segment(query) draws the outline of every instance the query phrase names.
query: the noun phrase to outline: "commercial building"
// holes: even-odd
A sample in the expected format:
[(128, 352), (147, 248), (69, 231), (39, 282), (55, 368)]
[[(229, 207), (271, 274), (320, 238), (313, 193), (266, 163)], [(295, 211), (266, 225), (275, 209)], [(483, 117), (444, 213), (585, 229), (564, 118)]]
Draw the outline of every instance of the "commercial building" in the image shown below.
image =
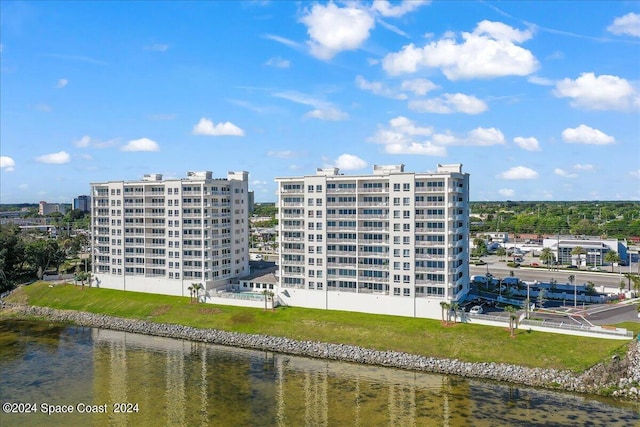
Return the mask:
[(249, 274), (248, 230), (248, 172), (229, 172), (226, 179), (212, 178), (212, 171), (202, 172), (188, 172), (186, 179), (163, 179), (161, 174), (151, 174), (138, 181), (114, 181), (91, 184), (92, 214), (91, 237), (94, 281), (98, 287), (173, 295), (190, 296), (189, 287), (198, 282), (207, 291), (227, 286), (232, 279)]
[(64, 204), (54, 203), (48, 203), (45, 201), (39, 201), (39, 207), (38, 211), (39, 215), (45, 216), (53, 213), (58, 212), (64, 215), (66, 212), (66, 207)]
[(337, 168), (318, 169), (316, 175), (278, 178), (279, 281), (278, 298), (285, 305), (440, 319), (442, 311), (440, 303), (463, 301), (469, 289), (468, 245), (469, 235), (469, 175), (462, 172), (462, 164), (438, 165), (435, 172), (417, 173), (404, 171), (404, 165), (375, 165), (372, 174), (348, 176), (340, 174)]
[(85, 212), (91, 212), (91, 200), (90, 196), (86, 195), (81, 195), (73, 199), (73, 209), (75, 210), (79, 210)]
[[(602, 238), (595, 236), (572, 236), (560, 235), (558, 236), (545, 238), (543, 241), (543, 247), (550, 248), (559, 264), (567, 265), (590, 266), (602, 266), (605, 262), (606, 252), (613, 251), (617, 252), (622, 261), (626, 261), (628, 257), (626, 240), (620, 240), (613, 238)], [(578, 247), (583, 248), (583, 254), (571, 254)]]

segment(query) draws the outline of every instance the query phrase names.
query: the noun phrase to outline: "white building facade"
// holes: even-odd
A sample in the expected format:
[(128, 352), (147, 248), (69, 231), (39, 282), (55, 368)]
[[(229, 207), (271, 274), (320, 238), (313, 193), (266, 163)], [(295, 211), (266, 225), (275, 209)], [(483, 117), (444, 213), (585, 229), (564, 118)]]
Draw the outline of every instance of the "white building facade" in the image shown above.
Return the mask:
[(438, 319), (442, 316), (441, 302), (461, 302), (469, 290), (468, 242), (469, 238), (469, 175), (462, 172), (462, 165), (438, 165), (436, 172), (419, 173), (405, 172), (404, 165), (373, 166), (373, 174), (349, 176), (340, 174), (337, 168), (319, 169), (314, 176), (275, 178), (278, 186), (279, 276), (278, 299), (286, 305)]
[(151, 174), (138, 181), (114, 181), (91, 184), (92, 216), (91, 220), (92, 268), (95, 284), (100, 287), (123, 290), (183, 296), (190, 296), (189, 287), (198, 282), (207, 291), (227, 285), (233, 278), (249, 275), (248, 172), (229, 172), (226, 178), (212, 178), (212, 172), (202, 172), (188, 172), (186, 178), (162, 180), (162, 174)]

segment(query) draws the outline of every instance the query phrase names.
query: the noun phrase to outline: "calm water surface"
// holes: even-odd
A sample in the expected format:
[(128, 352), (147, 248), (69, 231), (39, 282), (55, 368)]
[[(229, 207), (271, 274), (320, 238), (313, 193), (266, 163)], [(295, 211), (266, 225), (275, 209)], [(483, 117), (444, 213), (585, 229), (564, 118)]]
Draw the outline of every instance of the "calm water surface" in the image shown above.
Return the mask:
[[(295, 357), (273, 353), (239, 349), (90, 328), (71, 327), (42, 322), (0, 321), (0, 402), (21, 402), (37, 409), (36, 413), (0, 414), (0, 426), (74, 426), (79, 425), (116, 426), (367, 426), (640, 426), (639, 406), (616, 401), (482, 381)], [(62, 405), (73, 413), (46, 415), (42, 409), (63, 409)], [(78, 413), (86, 408), (105, 412), (96, 414)]]

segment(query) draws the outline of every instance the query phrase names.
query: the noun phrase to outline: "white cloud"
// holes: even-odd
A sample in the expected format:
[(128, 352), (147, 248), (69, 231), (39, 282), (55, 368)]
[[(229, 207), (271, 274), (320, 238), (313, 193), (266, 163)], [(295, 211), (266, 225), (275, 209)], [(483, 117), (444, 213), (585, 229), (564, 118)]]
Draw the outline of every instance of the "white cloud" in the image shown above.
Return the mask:
[(148, 138), (143, 138), (139, 139), (130, 141), (120, 149), (123, 151), (134, 152), (142, 151), (153, 152), (159, 151), (160, 149), (159, 145), (154, 141)]
[(404, 90), (413, 92), (414, 94), (422, 96), (431, 91), (440, 87), (429, 80), (420, 78), (421, 79), (416, 79), (404, 80), (401, 84), (401, 89)]
[(229, 122), (222, 122), (215, 124), (210, 120), (203, 117), (194, 127), (192, 131), (192, 135), (220, 136), (244, 136), (244, 131), (233, 123)]
[(342, 154), (335, 160), (334, 166), (342, 170), (357, 170), (362, 169), (368, 166), (367, 162), (360, 158), (354, 155), (348, 154)]
[(429, 4), (431, 0), (403, 0), (400, 4), (394, 3), (393, 5), (387, 0), (375, 0), (372, 5), (372, 9), (385, 17), (400, 17), (409, 12), (413, 11), (421, 6)]
[(407, 38), (411, 38), (410, 35), (396, 26), (389, 23), (377, 17), (376, 22), (379, 24), (383, 27), (403, 37)]
[(444, 94), (437, 98), (435, 98), (409, 101), (408, 107), (414, 111), (444, 114), (456, 113), (477, 114), (487, 111), (488, 105), (481, 100), (473, 96), (460, 93), (454, 94)]
[(79, 139), (73, 142), (76, 147), (83, 148), (89, 147), (102, 148), (108, 148), (113, 146), (117, 144), (119, 140), (116, 138), (106, 141), (102, 141), (94, 139), (87, 135), (85, 135)]
[(295, 91), (286, 91), (284, 92), (274, 93), (273, 96), (291, 101), (300, 104), (314, 107), (315, 109), (305, 114), (305, 117), (336, 121), (340, 120), (344, 120), (349, 117), (347, 113), (343, 112), (334, 106), (329, 102), (315, 98), (309, 95)]
[(411, 44), (404, 46), (401, 51), (389, 54), (383, 59), (383, 68), (391, 75), (416, 72), (421, 68), (440, 68), (446, 77), (451, 80), (482, 78), (491, 78), (512, 75), (524, 76), (533, 73), (538, 67), (538, 62), (530, 51), (516, 45), (529, 39), (533, 36), (530, 30), (521, 31), (499, 22), (484, 21), (479, 23), (472, 33), (462, 32), (463, 43), (458, 43), (452, 34), (445, 34), (442, 39), (430, 43), (421, 48)]
[(627, 110), (640, 105), (640, 99), (636, 91), (630, 83), (626, 80), (617, 76), (609, 75), (601, 75), (596, 77), (594, 73), (582, 73), (575, 81), (567, 78), (557, 82), (554, 92), (555, 96), (561, 98), (571, 98), (571, 106), (595, 110)]
[(512, 189), (504, 188), (498, 190), (498, 193), (504, 197), (512, 197), (515, 195), (515, 191)]
[(264, 38), (275, 41), (282, 44), (295, 49), (299, 49), (303, 46), (301, 44), (290, 39), (276, 35), (270, 34), (266, 34), (262, 36)]
[(63, 78), (61, 79), (59, 79), (55, 86), (55, 88), (59, 88), (58, 89), (66, 87), (68, 83), (68, 80)]
[(568, 128), (562, 131), (562, 139), (567, 143), (577, 143), (597, 145), (615, 144), (615, 138), (606, 134), (601, 131), (582, 124), (575, 128)]
[(572, 167), (576, 170), (589, 171), (590, 171), (594, 170), (594, 166), (590, 164), (576, 164)]
[(279, 68), (289, 68), (290, 66), (290, 61), (284, 59), (280, 57), (272, 57), (266, 61), (265, 65), (274, 67)]
[(607, 27), (607, 30), (612, 33), (618, 35), (625, 34), (630, 35), (636, 37), (640, 37), (640, 15), (632, 12), (620, 17), (615, 18), (613, 23)]
[(513, 140), (515, 144), (519, 146), (522, 149), (528, 151), (541, 151), (538, 140), (534, 137), (515, 137)]
[(436, 156), (446, 156), (447, 151), (445, 147), (436, 145), (430, 141), (418, 141), (416, 137), (430, 136), (433, 132), (432, 128), (416, 126), (412, 121), (402, 116), (390, 120), (390, 127), (386, 129), (381, 128), (368, 140), (375, 143), (383, 144), (386, 152), (392, 154), (414, 154)]
[(21, 190), (26, 191), (29, 187), (29, 185), (25, 183), (23, 184), (21, 184), (17, 187)]
[(503, 179), (510, 180), (523, 180), (534, 179), (538, 178), (538, 173), (534, 170), (527, 167), (521, 166), (515, 166), (504, 172), (498, 175), (498, 177)]
[[(384, 144), (386, 152), (394, 154), (421, 154), (437, 156), (447, 156), (447, 146), (461, 145), (472, 146), (490, 146), (505, 143), (505, 138), (501, 131), (495, 128), (485, 128), (479, 127), (468, 132), (463, 136), (457, 136), (448, 131), (441, 133), (435, 133), (431, 127), (418, 127), (410, 120), (402, 116), (390, 120), (388, 128), (380, 127), (374, 135), (368, 139), (370, 142)], [(424, 137), (432, 137), (425, 141)]]
[(416, 126), (413, 122), (407, 118), (402, 116), (397, 117), (392, 119), (389, 122), (392, 128), (408, 135), (430, 135), (433, 133), (433, 129), (430, 127), (420, 127)]
[(170, 47), (171, 46), (167, 44), (163, 44), (158, 43), (150, 45), (144, 47), (145, 50), (159, 52), (166, 52)]
[(70, 162), (70, 156), (66, 151), (62, 151), (55, 153), (47, 154), (37, 157), (35, 160), (40, 163), (51, 164), (64, 164)]
[(503, 133), (499, 129), (493, 128), (485, 128), (479, 127), (474, 129), (468, 133), (466, 145), (487, 146), (505, 144), (505, 139)]
[(554, 171), (555, 174), (566, 178), (575, 178), (579, 175), (571, 173), (559, 168), (555, 168)]
[(370, 31), (375, 25), (375, 20), (366, 10), (356, 7), (347, 7), (341, 8), (332, 3), (326, 5), (314, 4), (299, 21), (307, 26), (307, 31), (310, 38), (308, 42), (311, 54), (319, 59), (328, 60), (332, 58), (341, 51), (358, 49), (368, 38)]
[(40, 103), (42, 104), (38, 104), (35, 106), (36, 110), (37, 110), (41, 112), (45, 112), (47, 113), (52, 111), (52, 107), (47, 104), (46, 104)]
[(333, 121), (337, 121), (346, 120), (349, 116), (347, 113), (343, 112), (338, 109), (334, 108), (326, 108), (324, 109), (316, 109), (309, 112), (305, 114), (305, 117), (314, 118), (322, 120)]
[(8, 172), (13, 172), (15, 169), (15, 162), (11, 157), (5, 156), (0, 156), (0, 169), (5, 171)]
[(87, 147), (90, 145), (91, 139), (88, 135), (86, 135), (81, 138), (81, 139), (74, 142), (75, 145), (82, 148)]
[(255, 180), (250, 183), (254, 186), (260, 186), (267, 185), (267, 181)]
[(364, 90), (370, 91), (374, 94), (382, 96), (389, 98), (403, 100), (407, 99), (406, 94), (398, 93), (386, 87), (380, 82), (370, 82), (365, 79), (360, 75), (358, 75), (355, 80), (356, 84), (359, 89)]
[(531, 83), (542, 86), (552, 86), (556, 83), (554, 81), (550, 79), (537, 76), (531, 76), (526, 80)]
[(640, 179), (640, 169), (632, 171), (629, 174), (633, 177), (639, 179)]

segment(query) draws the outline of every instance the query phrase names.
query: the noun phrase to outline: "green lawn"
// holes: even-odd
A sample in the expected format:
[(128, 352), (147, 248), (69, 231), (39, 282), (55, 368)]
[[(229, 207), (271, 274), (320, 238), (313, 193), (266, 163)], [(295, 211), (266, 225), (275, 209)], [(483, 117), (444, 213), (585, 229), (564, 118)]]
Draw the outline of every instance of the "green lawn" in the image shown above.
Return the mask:
[[(191, 304), (189, 298), (92, 288), (69, 285), (58, 285), (51, 287), (45, 283), (37, 283), (18, 290), (8, 298), (8, 302), (22, 302), (34, 305), (99, 313), (122, 317), (239, 332), (283, 336), (295, 339), (347, 344), (378, 350), (394, 350), (423, 355), (456, 359), (472, 362), (498, 362), (535, 367), (566, 369), (580, 371), (625, 350), (628, 341), (588, 338), (521, 330), (517, 331), (515, 339), (510, 338), (507, 328), (465, 324), (443, 326), (439, 320), (434, 320), (288, 307), (282, 307), (272, 311), (250, 308), (204, 304)], [(639, 332), (640, 324), (630, 323), (621, 326)]]

